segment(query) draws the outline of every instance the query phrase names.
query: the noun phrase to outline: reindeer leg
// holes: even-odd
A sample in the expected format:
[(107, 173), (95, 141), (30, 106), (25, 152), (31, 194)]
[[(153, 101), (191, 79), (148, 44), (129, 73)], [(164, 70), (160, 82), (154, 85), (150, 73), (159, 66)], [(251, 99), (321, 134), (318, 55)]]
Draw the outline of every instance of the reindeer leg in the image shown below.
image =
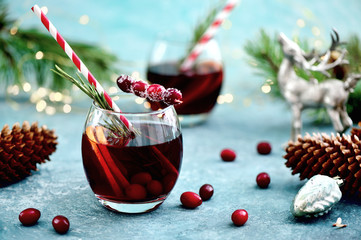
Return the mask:
[(338, 133), (342, 133), (344, 130), (344, 128), (341, 122), (340, 117), (340, 113), (336, 108), (328, 107), (327, 106), (327, 111), (330, 118), (332, 122), (334, 128)]
[(297, 141), (298, 137), (301, 133), (302, 124), (301, 120), (301, 116), (302, 106), (299, 104), (293, 104), (291, 107), (292, 112), (293, 116), (292, 121), (291, 140), (295, 142)]
[(344, 128), (343, 132), (345, 132), (348, 128), (352, 126), (353, 122), (351, 118), (349, 116), (347, 112), (346, 107), (347, 106), (343, 105), (341, 110), (340, 111), (341, 120)]

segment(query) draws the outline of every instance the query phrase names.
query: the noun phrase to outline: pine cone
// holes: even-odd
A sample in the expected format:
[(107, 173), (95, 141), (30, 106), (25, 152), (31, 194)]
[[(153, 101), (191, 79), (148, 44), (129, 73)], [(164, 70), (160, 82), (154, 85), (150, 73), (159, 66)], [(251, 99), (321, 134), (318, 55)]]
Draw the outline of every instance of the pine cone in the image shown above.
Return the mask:
[(335, 177), (337, 176), (344, 180), (344, 184), (342, 185), (341, 189), (345, 195), (361, 197), (361, 169), (360, 165), (361, 161), (361, 142), (357, 134), (347, 135), (339, 135), (313, 134), (313, 136), (306, 134), (305, 138), (299, 137), (297, 142), (289, 142), (284, 158), (287, 160), (285, 164), (293, 170), (292, 174), (300, 173), (300, 179), (310, 178), (315, 175), (320, 174)]
[[(356, 135), (360, 140), (361, 138), (361, 128), (352, 128), (351, 133), (351, 135)], [(358, 126), (361, 127), (361, 122), (360, 123), (359, 121)]]
[(20, 128), (19, 123), (14, 124), (11, 130), (7, 124), (4, 126), (0, 134), (0, 187), (3, 187), (21, 180), (30, 175), (32, 170), (36, 170), (36, 163), (45, 163), (45, 160), (50, 160), (48, 156), (56, 150), (57, 140), (56, 142), (57, 136), (55, 135), (53, 130), (49, 130), (43, 125), (40, 129), (36, 123), (34, 123), (30, 126), (26, 120)]

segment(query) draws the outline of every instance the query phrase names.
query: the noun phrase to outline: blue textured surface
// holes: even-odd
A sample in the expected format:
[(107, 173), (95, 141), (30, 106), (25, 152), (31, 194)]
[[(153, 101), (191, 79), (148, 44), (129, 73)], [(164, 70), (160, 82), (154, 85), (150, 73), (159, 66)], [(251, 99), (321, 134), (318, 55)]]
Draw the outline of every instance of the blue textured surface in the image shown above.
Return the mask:
[[(263, 80), (255, 75), (246, 62), (246, 56), (234, 57), (234, 51), (242, 51), (245, 40), (253, 37), (261, 26), (270, 31), (284, 31), (288, 36), (299, 31), (302, 36), (309, 37), (312, 26), (318, 26), (327, 42), (330, 29), (335, 26), (343, 37), (359, 31), (361, 3), (357, 1), (336, 1), (243, 1), (230, 17), (233, 27), (228, 31), (223, 30), (218, 34), (222, 45), (226, 67), (226, 78), (222, 92), (235, 95), (232, 103), (217, 106), (206, 124), (192, 128), (183, 128), (184, 142), (184, 158), (179, 180), (168, 199), (154, 212), (139, 215), (117, 214), (107, 210), (98, 203), (88, 185), (82, 166), (80, 146), (82, 130), (87, 111), (87, 99), (70, 114), (57, 113), (51, 116), (36, 112), (34, 105), (25, 103), (15, 107), (2, 99), (0, 103), (0, 126), (26, 120), (30, 122), (36, 121), (56, 131), (59, 143), (57, 151), (51, 157), (51, 161), (39, 166), (39, 170), (23, 181), (0, 190), (0, 239), (195, 239), (359, 239), (361, 235), (360, 204), (344, 199), (327, 215), (316, 219), (296, 220), (288, 210), (292, 200), (303, 183), (284, 166), (284, 147), (290, 136), (290, 112), (283, 101), (273, 99), (259, 90)], [(38, 1), (38, 5), (48, 5), (49, 16), (65, 35), (106, 45), (120, 57), (132, 61), (144, 63), (153, 38), (157, 33), (173, 26), (182, 33), (200, 16), (199, 7), (206, 7), (205, 1), (196, 0), (188, 1), (123, 1), (116, 3), (110, 0), (89, 3), (83, 9), (84, 1)], [(181, 207), (179, 197), (183, 191), (197, 191), (203, 183), (211, 183), (215, 189), (214, 197), (193, 211)], [(26, 14), (27, 26), (39, 26), (38, 20), (28, 12), (34, 1), (22, 1), (12, 1), (10, 10), (14, 16)], [(18, 220), (18, 214), (27, 207), (36, 207), (43, 213), (38, 224), (31, 227), (23, 227)], [(51, 225), (52, 218), (60, 213), (70, 219), (70, 230), (64, 237), (55, 233)], [(250, 220), (242, 227), (235, 227), (230, 220), (233, 211), (240, 208), (247, 209)], [(305, 113), (303, 132), (332, 132), (332, 127), (328, 125), (315, 126)], [(267, 171), (272, 176), (269, 189), (258, 189), (255, 180), (257, 173)], [(219, 153), (225, 146), (237, 151), (237, 161), (227, 163), (220, 160)], [(261, 156), (256, 151), (256, 144), (264, 139), (272, 143), (273, 149), (271, 155)], [(82, 14), (88, 14), (91, 20), (87, 27), (75, 23)], [(339, 216), (348, 227), (339, 230), (331, 226)], [(302, 29), (295, 27), (298, 18), (306, 19), (306, 27)], [(310, 12), (314, 15), (308, 18), (304, 17)], [(84, 32), (89, 32), (89, 38), (85, 38)], [(99, 13), (108, 10), (107, 14)]]

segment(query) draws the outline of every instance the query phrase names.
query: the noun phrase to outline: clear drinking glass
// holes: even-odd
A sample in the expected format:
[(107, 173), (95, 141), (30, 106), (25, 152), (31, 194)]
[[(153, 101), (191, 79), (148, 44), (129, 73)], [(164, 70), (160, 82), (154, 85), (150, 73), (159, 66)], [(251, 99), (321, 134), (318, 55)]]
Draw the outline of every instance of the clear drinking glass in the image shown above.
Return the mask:
[[(156, 111), (132, 113), (117, 113), (99, 108), (93, 103), (89, 111), (86, 121), (82, 138), (82, 155), (84, 168), (90, 187), (102, 205), (111, 210), (126, 213), (141, 213), (151, 211), (159, 207), (167, 197), (174, 186), (179, 174), (183, 153), (182, 135), (176, 112), (172, 106)], [(126, 127), (128, 122), (131, 127)]]
[[(201, 123), (206, 121), (210, 113), (216, 104), (219, 93), (220, 93), (223, 80), (223, 68), (221, 52), (218, 44), (216, 40), (212, 39), (208, 42), (203, 50), (196, 60), (192, 68), (184, 72), (179, 71), (179, 67), (183, 59), (185, 59), (190, 47), (190, 43), (171, 36), (166, 36), (158, 39), (154, 45), (149, 58), (147, 69), (147, 78), (149, 82), (161, 84), (167, 88), (177, 88), (183, 93), (183, 103), (175, 106), (177, 112), (182, 126), (189, 126)], [(157, 109), (159, 104), (151, 102), (152, 108)]]

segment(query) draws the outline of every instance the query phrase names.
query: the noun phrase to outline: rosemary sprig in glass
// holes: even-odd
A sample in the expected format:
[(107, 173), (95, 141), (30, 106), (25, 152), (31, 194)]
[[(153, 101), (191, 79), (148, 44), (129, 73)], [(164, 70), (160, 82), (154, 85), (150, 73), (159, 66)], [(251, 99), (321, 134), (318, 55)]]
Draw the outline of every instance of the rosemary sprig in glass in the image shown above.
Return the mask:
[[(105, 98), (104, 93), (99, 93), (96, 88), (87, 81), (82, 78), (78, 73), (77, 76), (78, 80), (67, 73), (62, 69), (59, 66), (55, 65), (56, 70), (52, 69), (52, 71), (65, 79), (69, 80), (71, 82), (75, 85), (88, 96), (101, 108), (107, 110), (114, 111), (109, 105)], [(130, 130), (124, 123), (121, 119), (110, 113), (108, 115), (110, 121), (104, 120), (105, 124), (101, 126), (109, 130), (113, 138), (118, 139), (122, 141), (126, 138), (133, 137), (140, 132), (135, 129)]]

